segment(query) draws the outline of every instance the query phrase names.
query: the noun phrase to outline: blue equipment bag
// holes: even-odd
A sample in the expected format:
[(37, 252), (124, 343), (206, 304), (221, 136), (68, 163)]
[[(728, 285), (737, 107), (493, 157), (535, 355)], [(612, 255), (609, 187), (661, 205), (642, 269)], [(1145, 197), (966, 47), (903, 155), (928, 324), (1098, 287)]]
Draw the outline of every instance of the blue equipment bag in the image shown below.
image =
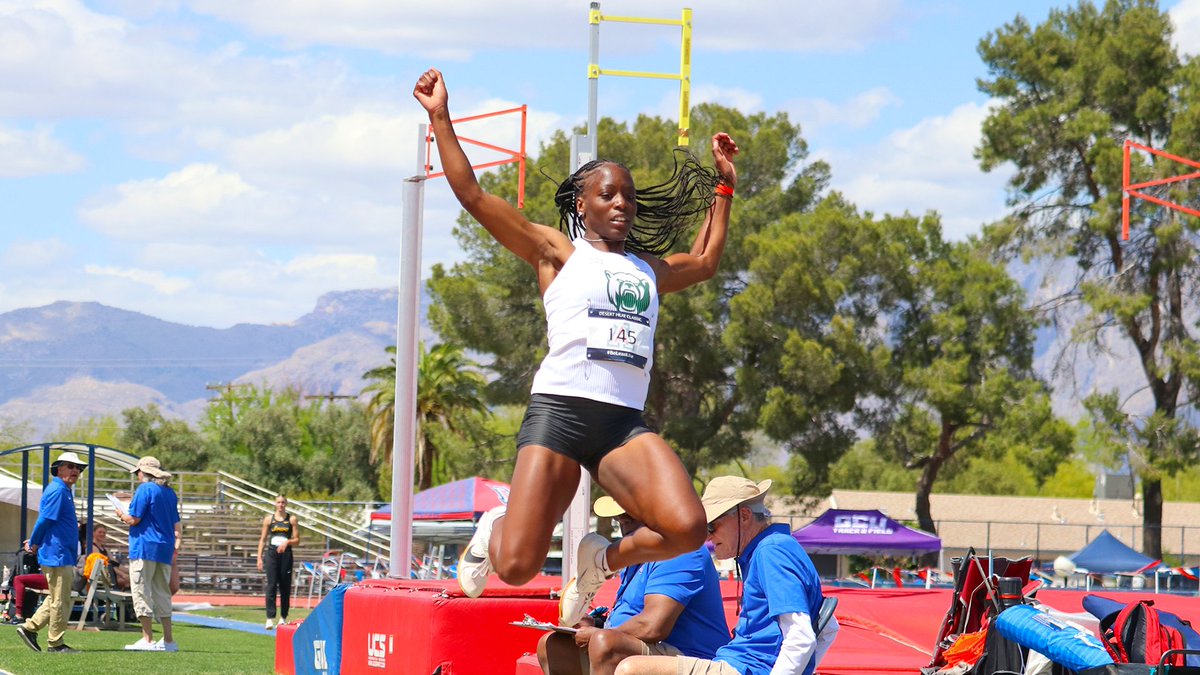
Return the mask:
[(1075, 671), (1112, 664), (1113, 660), (1098, 637), (1053, 617), (1029, 605), (1016, 605), (1006, 609), (997, 616), (994, 625), (1005, 638), (1027, 648), (1043, 654), (1053, 662)]
[(294, 671), (296, 675), (338, 675), (340, 671), (344, 601), (344, 594), (351, 586), (347, 584), (339, 584), (328, 593), (297, 629), (292, 638)]

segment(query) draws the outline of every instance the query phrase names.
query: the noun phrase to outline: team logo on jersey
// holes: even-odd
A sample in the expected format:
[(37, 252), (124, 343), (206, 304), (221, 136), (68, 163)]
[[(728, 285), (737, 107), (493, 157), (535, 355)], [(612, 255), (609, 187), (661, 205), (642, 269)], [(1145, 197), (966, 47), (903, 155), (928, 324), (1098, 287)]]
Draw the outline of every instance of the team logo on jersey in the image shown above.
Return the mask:
[(650, 286), (647, 280), (628, 273), (605, 271), (607, 279), (607, 291), (608, 297), (613, 306), (619, 310), (641, 314), (647, 311), (650, 305)]

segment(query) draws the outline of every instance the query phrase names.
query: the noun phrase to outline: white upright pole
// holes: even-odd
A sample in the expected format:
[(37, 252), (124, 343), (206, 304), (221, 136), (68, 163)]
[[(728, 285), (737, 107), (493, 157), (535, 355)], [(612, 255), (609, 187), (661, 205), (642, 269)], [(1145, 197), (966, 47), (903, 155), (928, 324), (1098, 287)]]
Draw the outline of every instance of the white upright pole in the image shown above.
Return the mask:
[(408, 579), (412, 552), (412, 515), (414, 450), (416, 438), (416, 414), (421, 242), (422, 232), (426, 125), (420, 125), (418, 145), (419, 174), (403, 181), (402, 192), (403, 210), (401, 236), (396, 343), (396, 383), (394, 406), (394, 441), (392, 459), (392, 475), (391, 562), (389, 576)]
[[(568, 581), (578, 575), (579, 561), (575, 559), (579, 541), (590, 531), (591, 479), (590, 474), (581, 468), (579, 485), (574, 497), (563, 518), (562, 557), (562, 575), (564, 587)], [(596, 124), (595, 85), (597, 79), (589, 79), (590, 92), (589, 113), (589, 127), (590, 136), (572, 136), (570, 144), (570, 163), (569, 170), (572, 174), (585, 163), (595, 158), (595, 128)], [(598, 57), (598, 24), (592, 23), (592, 64)], [(593, 12), (598, 11), (599, 3), (592, 3)]]
[[(569, 171), (573, 174), (581, 165), (596, 158), (598, 101), (599, 60), (599, 2), (591, 2), (589, 14), (588, 115), (586, 136), (575, 136), (571, 138)], [(581, 468), (579, 486), (571, 503), (563, 518), (562, 561), (564, 587), (568, 580), (577, 576), (579, 566), (576, 556), (578, 544), (590, 529), (591, 476)]]

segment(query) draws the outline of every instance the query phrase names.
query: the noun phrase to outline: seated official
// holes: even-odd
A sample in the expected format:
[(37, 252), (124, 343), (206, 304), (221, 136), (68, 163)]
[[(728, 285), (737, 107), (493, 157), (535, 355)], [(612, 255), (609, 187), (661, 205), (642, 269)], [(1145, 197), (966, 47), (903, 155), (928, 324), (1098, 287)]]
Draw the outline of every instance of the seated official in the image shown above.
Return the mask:
[[(551, 675), (611, 675), (620, 661), (632, 655), (687, 655), (699, 658), (711, 658), (717, 649), (729, 640), (717, 573), (707, 548), (702, 548), (666, 561), (644, 563), (622, 569), (615, 603), (604, 628), (597, 628), (586, 618), (574, 636), (553, 632), (544, 635), (538, 645), (538, 657), (544, 673)], [(623, 536), (628, 536), (643, 525), (608, 497), (600, 497), (593, 507), (598, 516), (615, 518)]]
[(812, 675), (840, 628), (833, 617), (818, 636), (817, 623), (823, 598), (819, 577), (809, 557), (784, 524), (772, 524), (764, 500), (771, 483), (770, 479), (757, 484), (743, 477), (723, 476), (711, 480), (702, 497), (715, 554), (719, 559), (736, 558), (744, 583), (741, 606), (732, 641), (720, 648), (712, 659), (686, 657), (633, 656), (618, 664), (617, 675)]

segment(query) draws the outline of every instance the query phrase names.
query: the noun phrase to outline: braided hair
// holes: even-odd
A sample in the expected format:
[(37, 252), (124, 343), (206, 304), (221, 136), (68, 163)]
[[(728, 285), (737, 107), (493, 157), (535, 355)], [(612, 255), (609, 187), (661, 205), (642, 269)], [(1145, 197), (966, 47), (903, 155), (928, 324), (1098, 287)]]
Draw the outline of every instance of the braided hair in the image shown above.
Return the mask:
[[(710, 209), (714, 200), (714, 190), (719, 181), (719, 176), (715, 169), (704, 167), (687, 149), (677, 148), (674, 152), (674, 167), (672, 175), (666, 182), (636, 190), (637, 217), (625, 241), (625, 249), (630, 252), (643, 252), (661, 257), (670, 251), (682, 233), (700, 221)], [(559, 185), (554, 199), (560, 215), (559, 229), (573, 238), (583, 236), (586, 231), (582, 217), (576, 206), (577, 199), (581, 196), (587, 179), (601, 165), (615, 165), (629, 171), (622, 163), (608, 160), (594, 160), (586, 163)]]

